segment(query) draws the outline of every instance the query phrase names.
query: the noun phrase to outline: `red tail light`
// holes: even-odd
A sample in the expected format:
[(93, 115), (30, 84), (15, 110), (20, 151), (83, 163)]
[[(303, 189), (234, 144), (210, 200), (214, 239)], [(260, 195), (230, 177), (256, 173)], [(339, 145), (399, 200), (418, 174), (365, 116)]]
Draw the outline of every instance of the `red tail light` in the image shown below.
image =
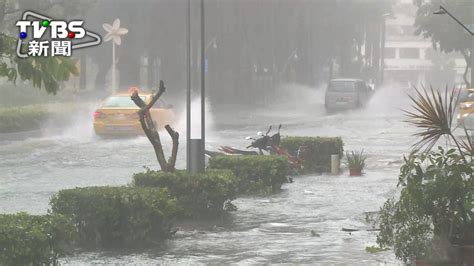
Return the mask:
[(94, 112), (94, 119), (100, 119), (105, 117), (107, 115), (103, 114), (105, 113), (97, 112), (98, 111)]

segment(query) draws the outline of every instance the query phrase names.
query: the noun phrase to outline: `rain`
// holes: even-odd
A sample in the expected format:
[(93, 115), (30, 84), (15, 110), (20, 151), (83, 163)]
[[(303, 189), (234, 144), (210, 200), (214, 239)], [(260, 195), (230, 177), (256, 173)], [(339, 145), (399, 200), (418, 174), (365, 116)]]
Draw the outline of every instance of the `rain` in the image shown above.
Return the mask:
[[(407, 123), (405, 110), (411, 110), (412, 102), (409, 96), (424, 87), (464, 93), (471, 86), (472, 37), (447, 16), (433, 17), (434, 28), (448, 24), (456, 30), (448, 34), (459, 34), (466, 38), (470, 51), (439, 42), (435, 48), (430, 37), (422, 32), (427, 23), (420, 12), (420, 1), (404, 0), (264, 0), (136, 0), (20, 1), (0, 0), (0, 30), (2, 34), (20, 38), (16, 24), (23, 12), (29, 10), (57, 20), (84, 20), (83, 28), (100, 36), (101, 44), (73, 50), (71, 57), (78, 72), (63, 80), (58, 80), (58, 91), (48, 93), (46, 79), (37, 87), (32, 78), (17, 77), (14, 82), (6, 75), (0, 75), (0, 119), (13, 111), (15, 123), (0, 125), (0, 214), (11, 214), (22, 212), (40, 216), (49, 212), (51, 198), (61, 190), (82, 187), (130, 185), (134, 173), (161, 169), (153, 147), (137, 121), (137, 111), (120, 113), (124, 117), (133, 116), (140, 134), (121, 134), (130, 129), (115, 125), (97, 125), (97, 118), (114, 116), (104, 106), (104, 99), (116, 95), (125, 97), (115, 106), (136, 107), (129, 97), (134, 88), (146, 98), (157, 92), (162, 80), (166, 89), (159, 101), (163, 109), (170, 110), (170, 125), (180, 135), (175, 169), (187, 169), (187, 123), (192, 138), (200, 138), (204, 126), (206, 151), (218, 151), (223, 145), (246, 150), (259, 131), (265, 133), (270, 125), (274, 134), (281, 123), (282, 139), (288, 136), (341, 137), (345, 148), (337, 175), (326, 171), (294, 176), (275, 193), (238, 196), (231, 202), (238, 208), (222, 218), (177, 223), (178, 231), (170, 238), (147, 249), (91, 250), (71, 253), (58, 261), (65, 265), (104, 264), (316, 264), (320, 265), (349, 264), (401, 264), (392, 250), (370, 253), (365, 248), (377, 245), (377, 233), (366, 220), (368, 214), (377, 213), (388, 198), (399, 196), (399, 170), (417, 142), (417, 128)], [(350, 176), (345, 151), (362, 151), (367, 157), (362, 176)], [(474, 8), (471, 1), (459, 1), (458, 6), (435, 0), (425, 2), (446, 4), (467, 25), (472, 25), (474, 16), (461, 10)], [(166, 160), (172, 152), (172, 140), (162, 125), (157, 125)], [(18, 118), (24, 112), (33, 113), (31, 120)], [(343, 83), (354, 90), (341, 92)], [(201, 98), (202, 82), (205, 87), (205, 99)], [(205, 15), (203, 32), (201, 26), (201, 14)], [(4, 49), (6, 42), (0, 42), (0, 52)], [(191, 120), (187, 120), (187, 103)], [(187, 44), (189, 18), (189, 51)], [(87, 35), (83, 41), (93, 41)], [(202, 114), (206, 124), (201, 125)]]

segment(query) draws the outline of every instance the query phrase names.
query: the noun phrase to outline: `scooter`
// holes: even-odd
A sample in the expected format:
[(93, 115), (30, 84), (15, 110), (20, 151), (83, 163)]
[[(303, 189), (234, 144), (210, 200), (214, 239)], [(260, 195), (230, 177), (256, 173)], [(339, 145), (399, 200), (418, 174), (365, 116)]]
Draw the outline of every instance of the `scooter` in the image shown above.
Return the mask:
[(298, 150), (296, 155), (292, 155), (282, 147), (280, 145), (281, 138), (280, 131), (282, 125), (280, 124), (277, 132), (271, 136), (268, 136), (273, 126), (270, 126), (266, 133), (258, 132), (257, 135), (261, 137), (258, 138), (246, 137), (247, 140), (252, 140), (252, 143), (246, 147), (247, 149), (254, 148), (258, 149), (258, 152), (239, 149), (229, 146), (221, 146), (217, 149), (221, 152), (210, 151), (206, 150), (205, 154), (211, 157), (218, 155), (265, 155), (264, 151), (271, 155), (278, 155), (286, 157), (291, 170), (295, 172), (300, 172), (303, 168), (303, 158), (304, 146), (300, 146)]
[[(244, 139), (252, 140), (252, 143), (246, 147), (247, 149), (254, 148), (258, 149), (258, 151), (251, 151), (239, 149), (229, 146), (219, 146), (218, 150), (227, 155), (264, 155), (264, 150), (271, 155), (271, 150), (270, 152), (272, 137), (268, 135), (272, 128), (271, 125), (264, 135), (260, 130), (257, 134), (260, 138), (254, 138), (249, 136)], [(216, 153), (214, 152), (208, 152), (211, 153)]]

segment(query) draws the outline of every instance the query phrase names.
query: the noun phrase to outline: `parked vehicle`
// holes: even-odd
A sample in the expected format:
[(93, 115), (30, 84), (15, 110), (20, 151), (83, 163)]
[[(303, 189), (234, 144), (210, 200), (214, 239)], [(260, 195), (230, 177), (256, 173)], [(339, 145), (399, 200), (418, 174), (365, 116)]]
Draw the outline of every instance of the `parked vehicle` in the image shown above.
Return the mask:
[(281, 125), (279, 125), (277, 133), (276, 133), (271, 136), (269, 134), (273, 126), (270, 126), (266, 133), (258, 132), (258, 138), (248, 137), (245, 138), (253, 142), (245, 148), (249, 149), (252, 148), (258, 149), (258, 152), (254, 150), (252, 151), (247, 150), (239, 149), (229, 146), (219, 146), (219, 152), (206, 150), (205, 154), (211, 157), (218, 155), (263, 155), (267, 154), (272, 155), (279, 155), (284, 156), (287, 158), (290, 169), (295, 172), (299, 172), (303, 167), (303, 160), (302, 156), (304, 148), (303, 146), (299, 147), (297, 154), (293, 155), (287, 152), (284, 148), (280, 146), (280, 141), (281, 137), (280, 133)]
[(369, 100), (373, 93), (373, 88), (364, 81), (360, 79), (331, 79), (328, 84), (325, 96), (325, 107), (327, 111), (332, 111), (346, 109), (353, 109), (365, 106)]
[[(116, 94), (106, 98), (98, 109), (94, 113), (94, 120), (93, 124), (95, 133), (99, 135), (131, 135), (144, 134), (139, 121), (138, 111), (139, 109), (131, 99), (129, 94)], [(150, 110), (152, 118), (158, 128), (162, 128), (166, 125), (172, 123), (174, 119), (174, 113), (171, 105), (164, 102), (163, 100), (159, 99)], [(140, 97), (147, 103), (151, 100), (153, 94), (140, 93)]]

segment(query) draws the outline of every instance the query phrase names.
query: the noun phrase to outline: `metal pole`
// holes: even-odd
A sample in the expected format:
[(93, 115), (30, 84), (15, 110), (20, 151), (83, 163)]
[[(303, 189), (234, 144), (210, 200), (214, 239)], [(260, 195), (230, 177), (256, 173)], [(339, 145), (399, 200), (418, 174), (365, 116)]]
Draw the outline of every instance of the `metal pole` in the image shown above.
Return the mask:
[(191, 49), (190, 30), (191, 26), (190, 17), (191, 15), (190, 10), (191, 0), (187, 0), (186, 21), (186, 35), (187, 49), (186, 53), (187, 57), (187, 81), (186, 104), (186, 138), (187, 136), (186, 143), (186, 166), (189, 173), (191, 170), (191, 145), (190, 141), (191, 133), (191, 106), (190, 108), (191, 102)]
[(440, 9), (444, 11), (447, 14), (453, 19), (467, 31), (472, 35), (474, 35), (474, 33), (468, 28), (460, 21), (448, 11), (447, 11), (444, 7), (440, 6)]
[[(201, 130), (202, 152), (202, 156), (204, 160), (204, 158), (205, 144), (205, 57), (206, 59), (205, 52), (205, 29), (204, 4), (204, 0), (201, 0)], [(204, 169), (204, 165), (202, 165), (202, 169)], [(202, 164), (205, 164), (203, 159)]]
[[(446, 13), (447, 14), (461, 26), (472, 36), (474, 36), (474, 32), (473, 32), (460, 21), (447, 10), (442, 6), (440, 6), (440, 9), (441, 11), (434, 12), (434, 14), (442, 14)], [(472, 40), (471, 55), (471, 78), (470, 87), (473, 88), (474, 88), (474, 39)]]

